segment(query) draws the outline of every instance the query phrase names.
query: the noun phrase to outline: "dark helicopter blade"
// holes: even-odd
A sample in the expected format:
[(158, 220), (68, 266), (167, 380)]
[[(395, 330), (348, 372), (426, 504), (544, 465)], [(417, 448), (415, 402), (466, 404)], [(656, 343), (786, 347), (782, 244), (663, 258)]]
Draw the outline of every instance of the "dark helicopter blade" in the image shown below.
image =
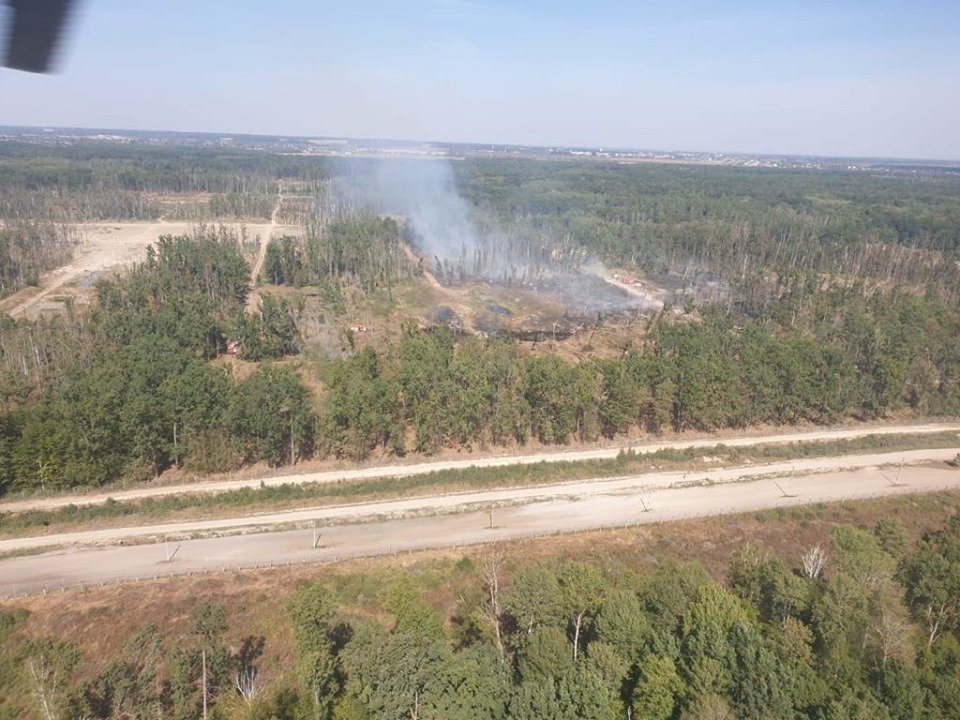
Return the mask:
[(62, 35), (73, 0), (8, 0), (8, 4), (12, 7), (13, 15), (4, 64), (10, 68), (40, 73), (49, 72), (57, 45)]

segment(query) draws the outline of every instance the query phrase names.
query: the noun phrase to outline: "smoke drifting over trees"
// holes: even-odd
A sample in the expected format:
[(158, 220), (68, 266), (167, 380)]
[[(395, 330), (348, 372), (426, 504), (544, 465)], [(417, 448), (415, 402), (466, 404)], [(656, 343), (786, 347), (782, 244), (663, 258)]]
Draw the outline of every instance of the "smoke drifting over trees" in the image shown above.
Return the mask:
[(467, 202), (460, 193), (454, 168), (448, 160), (390, 160), (350, 162), (333, 179), (334, 194), (346, 207), (363, 207), (381, 213), (400, 216), (405, 220), (408, 240), (422, 253), (439, 279), (447, 285), (473, 279), (509, 285), (530, 286), (560, 294), (578, 306), (585, 303), (593, 310), (622, 309), (643, 304), (606, 284), (595, 275), (595, 258), (587, 251), (566, 252), (547, 234), (506, 232), (498, 222)]
[(396, 160), (350, 163), (345, 172), (334, 180), (334, 192), (349, 205), (367, 206), (379, 212), (402, 216), (407, 220), (410, 237), (424, 255), (433, 262), (438, 273), (443, 274), (447, 267), (459, 267), (464, 274), (481, 276), (490, 275), (493, 268), (477, 261), (487, 256), (484, 239), (470, 216), (470, 208), (457, 191), (455, 178), (448, 161)]
[(444, 262), (456, 262), (465, 257), (474, 257), (482, 248), (482, 239), (470, 216), (470, 209), (457, 191), (455, 177), (447, 161), (382, 161), (364, 166), (344, 178), (344, 182), (359, 187), (361, 200), (379, 205), (384, 212), (401, 214), (407, 218), (411, 232), (418, 246), (427, 257), (434, 257)]

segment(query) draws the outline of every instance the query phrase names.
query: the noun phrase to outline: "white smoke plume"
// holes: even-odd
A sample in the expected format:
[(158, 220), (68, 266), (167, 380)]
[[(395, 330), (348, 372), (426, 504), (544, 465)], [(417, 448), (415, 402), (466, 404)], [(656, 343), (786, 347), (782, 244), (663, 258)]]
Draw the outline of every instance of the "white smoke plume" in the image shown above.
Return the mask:
[(458, 191), (455, 176), (449, 161), (443, 159), (391, 160), (363, 160), (347, 164), (337, 176), (333, 185), (334, 195), (350, 206), (365, 206), (378, 212), (398, 216), (406, 225), (409, 238), (436, 273), (449, 283), (469, 278), (511, 283), (524, 283), (531, 279), (539, 248), (524, 247), (512, 242), (502, 233), (479, 230), (471, 215), (471, 208)]
[(364, 159), (349, 162), (339, 169), (333, 182), (334, 196), (349, 207), (361, 206), (382, 214), (394, 215), (406, 223), (408, 237), (443, 283), (457, 283), (469, 278), (550, 291), (566, 297), (572, 306), (609, 309), (625, 309), (642, 305), (641, 301), (607, 285), (588, 267), (595, 264), (591, 257), (565, 253), (561, 257), (548, 241), (527, 237), (520, 239), (490, 228), (494, 223), (483, 222), (483, 231), (474, 220), (474, 210), (460, 194), (451, 162), (445, 159), (397, 159), (375, 160)]

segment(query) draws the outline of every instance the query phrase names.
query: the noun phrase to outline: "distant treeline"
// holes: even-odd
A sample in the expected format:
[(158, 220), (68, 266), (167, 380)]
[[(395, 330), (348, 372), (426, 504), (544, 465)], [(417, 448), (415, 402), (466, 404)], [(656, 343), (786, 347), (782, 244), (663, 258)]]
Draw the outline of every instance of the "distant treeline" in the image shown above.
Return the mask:
[(125, 190), (152, 192), (255, 192), (279, 178), (306, 180), (325, 179), (329, 173), (324, 158), (273, 154), (230, 148), (157, 147), (139, 143), (125, 144), (110, 142), (81, 141), (73, 144), (54, 147), (12, 142), (0, 142), (0, 185), (35, 190), (70, 189), (109, 184)]
[[(167, 605), (129, 630), (123, 646), (104, 660), (102, 643), (85, 648), (50, 632), (50, 617), (33, 618), (23, 609), (0, 610), (0, 717), (90, 718), (198, 718), (204, 708), (221, 720), (623, 720), (954, 720), (960, 716), (960, 592), (960, 516), (913, 543), (900, 522), (886, 518), (867, 529), (837, 524), (825, 544), (800, 548), (785, 558), (758, 544), (743, 544), (726, 565), (723, 585), (694, 562), (638, 562), (652, 548), (585, 561), (561, 558), (537, 562), (494, 550), (474, 558), (433, 561), (390, 572), (367, 568), (353, 576), (342, 573), (301, 587), (280, 613), (272, 606), (269, 624), (244, 624), (263, 620), (245, 595), (232, 606), (197, 601), (187, 623), (170, 626)], [(119, 609), (120, 623), (135, 613)]]
[(588, 251), (606, 262), (637, 266), (653, 274), (671, 272), (692, 278), (697, 272), (716, 274), (752, 293), (770, 293), (770, 275), (794, 276), (798, 271), (937, 287), (955, 301), (960, 292), (960, 176), (805, 170), (766, 169), (644, 164), (631, 165), (485, 160), (456, 163), (462, 191), (477, 206), (517, 233), (541, 233), (563, 248)]
[[(205, 219), (212, 217), (270, 217), (279, 178), (286, 178), (313, 183), (327, 177), (326, 165), (321, 158), (281, 156), (226, 148), (219, 149), (173, 148), (86, 141), (74, 145), (51, 147), (11, 142), (0, 143), (0, 217), (67, 220), (122, 219), (154, 219), (164, 213), (176, 218)], [(212, 194), (209, 205), (199, 208), (188, 203), (179, 207), (159, 204), (154, 196), (160, 194), (197, 194)]]
[[(589, 441), (630, 431), (709, 430), (762, 423), (831, 422), (846, 418), (874, 418), (899, 410), (936, 414), (960, 412), (960, 312), (937, 298), (894, 293), (867, 295), (855, 287), (818, 291), (803, 314), (776, 305), (782, 315), (753, 321), (716, 308), (703, 310), (703, 320), (654, 318), (642, 344), (625, 348), (622, 359), (570, 363), (553, 356), (531, 357), (517, 344), (408, 328), (397, 345), (379, 353), (367, 347), (350, 357), (300, 363), (302, 375), (287, 367), (263, 365), (243, 381), (232, 380), (223, 366), (206, 362), (225, 353), (229, 340), (239, 345), (241, 357), (258, 361), (298, 353), (297, 308), (288, 301), (264, 295), (260, 313), (243, 315), (249, 271), (232, 236), (163, 238), (140, 266), (122, 278), (99, 282), (97, 308), (91, 313), (35, 322), (3, 320), (0, 342), (4, 412), (0, 417), (0, 487), (26, 490), (100, 484), (125, 476), (150, 476), (178, 462), (197, 471), (226, 470), (258, 459), (278, 464), (313, 455), (333, 454), (362, 460), (374, 451), (431, 453), (450, 447)], [(324, 384), (318, 397), (303, 378), (313, 375)]]

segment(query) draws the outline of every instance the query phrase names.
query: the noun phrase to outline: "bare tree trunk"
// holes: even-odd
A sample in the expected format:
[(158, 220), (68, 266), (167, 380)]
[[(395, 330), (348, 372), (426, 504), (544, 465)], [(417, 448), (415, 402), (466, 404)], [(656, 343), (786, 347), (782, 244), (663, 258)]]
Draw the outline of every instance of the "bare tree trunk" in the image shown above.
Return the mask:
[(931, 605), (927, 607), (925, 613), (928, 629), (928, 649), (932, 647), (937, 638), (940, 634), (943, 622), (947, 616), (948, 612), (944, 604), (935, 610)]
[(578, 658), (579, 640), (583, 618), (585, 614), (586, 610), (581, 610), (576, 615), (574, 621), (574, 627), (575, 629), (573, 643), (573, 660), (575, 664)]
[(202, 671), (202, 684), (203, 720), (207, 720), (208, 714), (208, 694), (207, 681), (206, 658), (205, 649), (201, 649)]
[(502, 664), (507, 659), (502, 638), (501, 623), (501, 611), (499, 603), (499, 571), (503, 560), (502, 555), (498, 550), (488, 557), (483, 573), (484, 580), (489, 597), (484, 603), (484, 611), (494, 630), (495, 642)]
[(34, 693), (40, 706), (43, 716), (47, 720), (57, 720), (58, 716), (53, 706), (51, 698), (55, 692), (56, 686), (56, 678), (52, 682), (53, 687), (48, 687), (45, 677), (46, 673), (43, 666), (44, 662), (43, 657), (38, 660), (34, 658), (27, 659), (26, 666), (34, 682)]

